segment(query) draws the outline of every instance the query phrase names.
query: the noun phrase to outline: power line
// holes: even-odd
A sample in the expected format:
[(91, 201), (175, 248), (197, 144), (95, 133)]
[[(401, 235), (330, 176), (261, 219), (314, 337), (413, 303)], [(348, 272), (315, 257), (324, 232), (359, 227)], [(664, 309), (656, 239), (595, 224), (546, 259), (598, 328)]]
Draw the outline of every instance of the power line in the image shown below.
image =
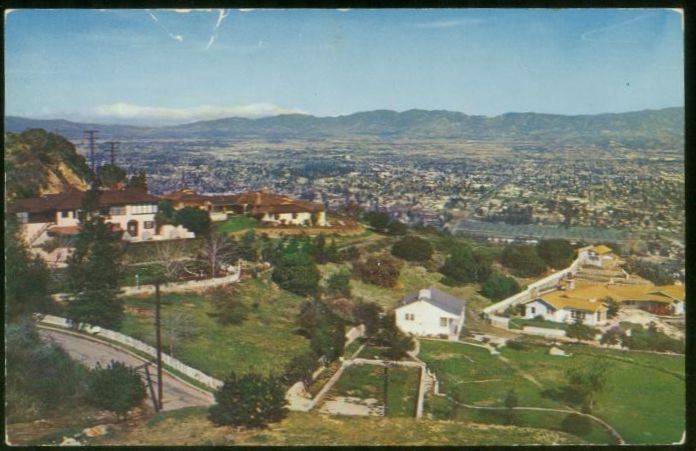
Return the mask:
[(96, 142), (96, 138), (95, 134), (99, 131), (97, 130), (84, 130), (83, 133), (87, 137), (89, 144), (90, 152), (90, 156), (91, 170), (93, 175), (96, 175), (95, 168), (94, 154)]

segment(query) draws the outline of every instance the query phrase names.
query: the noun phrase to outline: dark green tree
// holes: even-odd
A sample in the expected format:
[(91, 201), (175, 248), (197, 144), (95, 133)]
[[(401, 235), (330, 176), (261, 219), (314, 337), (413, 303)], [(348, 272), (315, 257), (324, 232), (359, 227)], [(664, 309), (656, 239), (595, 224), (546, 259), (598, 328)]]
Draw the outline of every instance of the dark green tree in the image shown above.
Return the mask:
[(321, 320), (316, 326), (310, 341), (310, 347), (316, 354), (324, 357), (330, 362), (334, 361), (343, 355), (345, 348), (346, 337), (345, 336), (345, 325), (341, 320), (333, 315), (328, 315)]
[(274, 376), (266, 376), (255, 374), (236, 375), (233, 371), (225, 380), (223, 385), (215, 394), (216, 404), (210, 407), (208, 417), (213, 424), (220, 426), (235, 426), (249, 428), (265, 428), (268, 424), (281, 421), (287, 414), (285, 395), (286, 390), (282, 378)]
[(481, 282), (485, 281), (491, 273), (492, 260), (486, 255), (480, 252), (475, 252), (465, 245), (456, 245), (451, 251), (440, 271), (446, 277), (443, 281), (451, 285)]
[(328, 278), (327, 283), (326, 293), (333, 296), (350, 297), (351, 293), (350, 278), (351, 280), (351, 272), (345, 268), (334, 273)]
[(316, 328), (319, 323), (324, 317), (326, 313), (326, 308), (323, 303), (316, 300), (304, 301), (300, 306), (297, 322), (301, 334), (309, 338), (313, 335)]
[(318, 362), (319, 358), (315, 353), (310, 351), (296, 356), (291, 359), (285, 367), (284, 376), (285, 380), (288, 385), (291, 385), (298, 381), (302, 382), (305, 388), (309, 387), (313, 381), (313, 374), (320, 364)]
[(91, 372), (88, 378), (88, 390), (89, 402), (99, 408), (111, 411), (116, 414), (119, 419), (124, 418), (129, 410), (140, 405), (146, 396), (146, 390), (142, 379), (135, 369), (120, 362), (112, 361), (108, 367), (103, 368), (99, 365)]
[(398, 281), (402, 265), (401, 262), (388, 255), (372, 255), (364, 261), (355, 262), (353, 265), (355, 273), (365, 282), (383, 287), (390, 288), (396, 286)]
[(548, 266), (557, 269), (567, 268), (572, 262), (575, 256), (575, 251), (570, 242), (564, 239), (553, 239), (549, 240), (543, 240), (538, 243), (537, 248), (538, 255)]
[(386, 231), (391, 221), (391, 220), (388, 214), (380, 212), (371, 211), (364, 214), (364, 219), (369, 226), (379, 231)]
[(624, 341), (626, 337), (622, 330), (618, 328), (611, 328), (604, 333), (600, 339), (600, 343), (604, 345), (615, 345), (620, 344)]
[(392, 235), (405, 235), (408, 231), (408, 226), (396, 219), (392, 219), (387, 227), (387, 232)]
[(256, 234), (254, 230), (249, 230), (242, 236), (237, 247), (236, 255), (237, 257), (247, 261), (254, 262), (258, 261), (259, 256), (257, 248), (257, 239)]
[(332, 238), (329, 246), (326, 251), (326, 260), (329, 262), (334, 262), (334, 263), (339, 261), (339, 252), (334, 238)]
[(521, 290), (517, 282), (514, 278), (496, 273), (492, 275), (486, 280), (482, 286), (481, 293), (485, 296), (493, 301), (497, 301), (508, 297)]
[(102, 186), (108, 187), (112, 187), (120, 183), (127, 183), (127, 175), (125, 170), (120, 167), (116, 165), (108, 164), (100, 166), (97, 170), (97, 176)]
[(617, 315), (620, 308), (620, 304), (612, 298), (610, 297), (606, 297), (602, 300), (604, 301), (607, 308), (607, 318), (613, 318)]
[(223, 325), (237, 325), (241, 324), (247, 319), (249, 311), (248, 307), (241, 300), (235, 288), (230, 287), (219, 287), (211, 289), (208, 293), (208, 297), (213, 307), (214, 312), (208, 315), (215, 317), (219, 324)]
[(365, 325), (365, 332), (366, 336), (371, 337), (375, 335), (379, 331), (380, 323), (380, 316), (383, 310), (381, 306), (374, 302), (360, 302), (355, 305), (353, 312), (353, 315), (358, 322)]
[(582, 341), (589, 341), (593, 339), (596, 334), (596, 330), (589, 326), (585, 325), (580, 317), (576, 317), (574, 322), (566, 326), (566, 336), (569, 338), (575, 338), (579, 344)]
[(48, 293), (49, 279), (49, 271), (43, 260), (39, 257), (30, 257), (27, 247), (19, 231), (18, 223), (11, 217), (7, 217), (4, 236), (5, 240), (5, 312), (7, 321), (13, 321), (28, 317), (33, 313), (45, 313), (51, 308), (51, 301)]
[(406, 236), (395, 243), (392, 247), (392, 255), (410, 261), (421, 262), (425, 262), (431, 259), (433, 253), (433, 249), (430, 242), (417, 236)]
[(505, 247), (500, 258), (500, 262), (506, 267), (515, 275), (519, 277), (533, 277), (541, 275), (546, 270), (546, 264), (538, 255), (535, 247), (527, 246), (510, 245)]
[(93, 214), (97, 195), (92, 191), (88, 191), (83, 207), (82, 227), (76, 241), (75, 250), (68, 260), (67, 279), (73, 298), (66, 307), (66, 316), (75, 324), (86, 323), (111, 329), (118, 330), (124, 315), (123, 302), (117, 297), (119, 290), (119, 281), (122, 270), (120, 242), (118, 235), (107, 226), (101, 216)]
[(415, 348), (415, 343), (412, 337), (404, 334), (396, 325), (395, 316), (393, 312), (383, 316), (380, 320), (380, 328), (374, 340), (380, 345), (386, 347), (382, 352), (382, 356), (390, 360), (400, 360), (408, 356), (408, 352)]
[(354, 261), (360, 258), (360, 250), (355, 246), (349, 246), (340, 250), (338, 253), (338, 262)]
[(128, 182), (128, 187), (135, 188), (139, 188), (144, 190), (148, 189), (146, 172), (142, 171), (138, 171), (138, 173), (131, 176)]
[(177, 225), (182, 225), (183, 227), (199, 236), (203, 235), (204, 236), (208, 234), (211, 226), (211, 221), (208, 212), (197, 208), (189, 207), (185, 207), (175, 212), (174, 217), (174, 223)]
[(312, 250), (312, 255), (317, 263), (322, 264), (327, 262), (326, 247), (326, 237), (321, 233), (317, 235), (313, 243)]
[(517, 391), (513, 388), (508, 391), (508, 392), (505, 398), (505, 407), (508, 409), (506, 413), (508, 423), (510, 424), (514, 423), (515, 413), (514, 408), (518, 407), (519, 401)]
[(277, 261), (272, 274), (272, 280), (284, 289), (302, 296), (318, 295), (319, 283), (321, 275), (316, 265), (310, 256), (304, 253), (293, 253), (282, 257)]

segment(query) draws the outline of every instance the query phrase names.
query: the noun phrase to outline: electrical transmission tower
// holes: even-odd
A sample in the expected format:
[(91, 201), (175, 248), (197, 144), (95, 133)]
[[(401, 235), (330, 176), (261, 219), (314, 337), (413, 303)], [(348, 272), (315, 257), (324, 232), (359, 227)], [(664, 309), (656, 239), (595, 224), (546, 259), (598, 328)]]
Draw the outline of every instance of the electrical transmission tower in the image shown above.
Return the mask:
[(95, 169), (94, 153), (95, 149), (96, 141), (96, 134), (99, 130), (86, 130), (83, 132), (89, 143), (91, 168), (93, 174), (96, 174)]
[(119, 143), (117, 142), (111, 141), (106, 143), (110, 146), (110, 161), (112, 166), (114, 166), (115, 165), (116, 157), (118, 150)]

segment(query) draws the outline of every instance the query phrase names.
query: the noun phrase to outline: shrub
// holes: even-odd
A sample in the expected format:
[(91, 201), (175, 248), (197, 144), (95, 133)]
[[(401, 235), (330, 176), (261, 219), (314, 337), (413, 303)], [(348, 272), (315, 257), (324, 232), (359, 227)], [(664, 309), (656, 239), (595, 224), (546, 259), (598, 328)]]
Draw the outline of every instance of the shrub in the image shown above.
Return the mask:
[(298, 381), (302, 381), (305, 388), (310, 386), (312, 382), (312, 375), (319, 365), (318, 360), (318, 356), (313, 352), (306, 352), (292, 358), (285, 368), (283, 377), (288, 385), (291, 385)]
[(350, 284), (351, 274), (349, 270), (343, 269), (339, 271), (334, 273), (328, 278), (327, 282), (327, 286), (326, 290), (328, 294), (335, 296), (339, 296), (350, 297), (351, 293), (351, 289)]
[(302, 296), (316, 295), (318, 292), (319, 283), (321, 275), (316, 265), (310, 256), (304, 253), (299, 252), (283, 256), (277, 262), (272, 274), (272, 280), (284, 289)]
[(145, 386), (140, 376), (135, 369), (120, 362), (112, 361), (108, 367), (103, 368), (99, 365), (89, 374), (88, 383), (89, 402), (97, 407), (114, 412), (120, 418), (124, 417), (129, 410), (139, 405), (146, 397)]
[(553, 268), (559, 269), (568, 267), (573, 260), (575, 252), (569, 241), (562, 239), (552, 239), (550, 240), (543, 240), (538, 243), (537, 248), (537, 254), (547, 265)]
[(380, 315), (383, 309), (380, 305), (374, 302), (360, 302), (355, 305), (353, 312), (353, 315), (357, 321), (365, 325), (365, 332), (366, 336), (373, 336), (379, 330), (380, 320)]
[(433, 249), (430, 242), (417, 236), (406, 236), (394, 244), (392, 248), (392, 255), (409, 261), (424, 262), (430, 260), (433, 253)]
[(195, 233), (197, 235), (205, 235), (209, 232), (211, 223), (208, 212), (197, 208), (189, 207), (185, 207), (175, 212), (174, 217), (174, 223), (177, 225), (181, 225), (190, 231)]
[(215, 394), (216, 404), (210, 407), (208, 417), (211, 422), (219, 426), (240, 426), (250, 428), (262, 428), (269, 424), (282, 420), (287, 414), (285, 395), (285, 387), (280, 378), (273, 376), (264, 376), (257, 374), (248, 374), (239, 376), (232, 372), (225, 380), (223, 385)]
[(451, 251), (440, 271), (444, 276), (443, 283), (452, 286), (468, 283), (483, 282), (491, 275), (491, 261), (490, 257), (480, 252), (473, 251), (468, 246), (459, 244), (455, 246)]
[(566, 416), (562, 422), (561, 427), (564, 431), (575, 435), (584, 436), (588, 434), (592, 431), (592, 427), (591, 420), (585, 416), (572, 413)]
[(402, 265), (398, 260), (386, 255), (379, 256), (370, 256), (367, 260), (354, 263), (354, 269), (357, 275), (365, 282), (384, 287), (390, 288), (395, 286), (399, 277)]
[(511, 277), (498, 274), (494, 274), (486, 280), (482, 286), (481, 293), (493, 301), (497, 301), (506, 298), (519, 291), (520, 289), (519, 285), (515, 279)]
[(360, 258), (360, 253), (359, 249), (355, 246), (349, 246), (346, 248), (338, 251), (338, 259), (337, 257), (338, 262), (354, 261)]
[(316, 354), (324, 357), (329, 361), (334, 361), (344, 354), (346, 337), (345, 336), (345, 325), (336, 318), (327, 321), (323, 321), (317, 325), (312, 335), (310, 342), (310, 347)]
[(545, 262), (541, 259), (537, 253), (536, 248), (527, 246), (522, 246), (513, 245), (506, 246), (501, 255), (500, 260), (503, 265), (512, 271), (513, 274), (519, 277), (532, 277), (540, 275), (545, 271), (546, 267)]

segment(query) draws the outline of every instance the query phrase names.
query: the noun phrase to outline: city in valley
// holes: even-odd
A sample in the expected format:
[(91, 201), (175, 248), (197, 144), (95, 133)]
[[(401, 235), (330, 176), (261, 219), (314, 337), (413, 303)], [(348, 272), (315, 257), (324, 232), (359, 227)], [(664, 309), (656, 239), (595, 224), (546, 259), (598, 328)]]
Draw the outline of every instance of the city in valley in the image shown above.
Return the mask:
[[(336, 445), (660, 445), (688, 443), (685, 394), (686, 295), (683, 34), (680, 15), (674, 10), (242, 10), (19, 10), (6, 14), (5, 245), (6, 444), (11, 445), (165, 446)], [(128, 64), (140, 74), (127, 83), (119, 64)], [(538, 46), (540, 30), (558, 44)], [(636, 60), (626, 64), (619, 50)]]

